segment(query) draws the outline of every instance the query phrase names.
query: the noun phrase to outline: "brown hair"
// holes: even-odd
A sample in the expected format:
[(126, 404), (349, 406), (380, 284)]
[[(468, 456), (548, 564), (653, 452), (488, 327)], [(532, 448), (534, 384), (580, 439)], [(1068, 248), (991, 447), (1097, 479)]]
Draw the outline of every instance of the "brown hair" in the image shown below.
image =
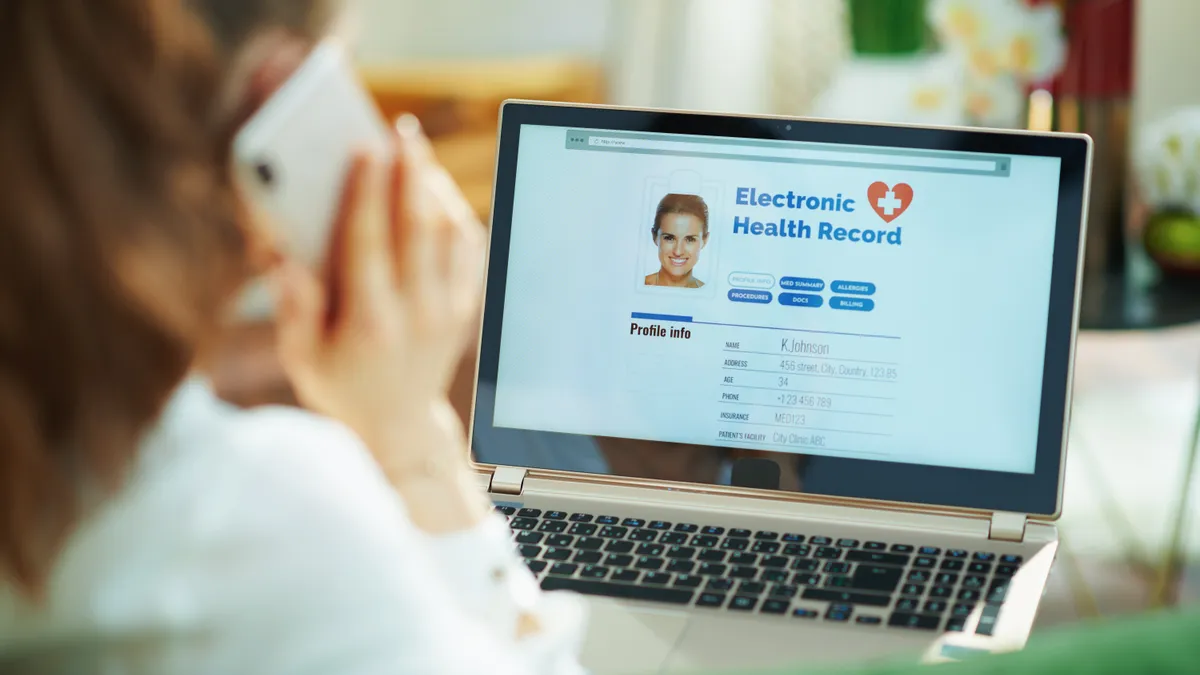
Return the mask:
[(652, 237), (656, 242), (661, 226), (662, 219), (668, 215), (675, 214), (683, 214), (695, 216), (701, 221), (703, 232), (706, 236), (709, 230), (708, 221), (709, 216), (707, 204), (699, 195), (676, 193), (669, 193), (662, 198), (657, 207), (652, 228)]
[(232, 128), (214, 115), (226, 53), (195, 7), (276, 6), (271, 0), (5, 0), (0, 3), (0, 223), (0, 574), (27, 592), (41, 592), (54, 556), (85, 507), (80, 496), (98, 487), (101, 495), (116, 488), (136, 449), (139, 438), (217, 332), (223, 310), (247, 274), (245, 231), (229, 174), (227, 155)]

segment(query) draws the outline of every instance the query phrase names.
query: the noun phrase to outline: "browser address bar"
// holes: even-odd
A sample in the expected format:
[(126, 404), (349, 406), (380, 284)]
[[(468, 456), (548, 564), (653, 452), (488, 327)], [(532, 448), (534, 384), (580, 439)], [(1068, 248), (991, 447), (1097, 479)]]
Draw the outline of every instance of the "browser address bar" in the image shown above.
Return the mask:
[[(898, 162), (898, 157), (863, 153), (828, 151), (805, 149), (790, 150), (775, 148), (753, 147), (741, 147), (725, 149), (720, 146), (710, 145), (699, 146), (685, 141), (656, 140), (599, 136), (589, 136), (588, 146), (603, 148), (619, 148), (672, 151), (677, 152), (703, 152), (710, 155), (728, 155), (732, 158), (755, 157), (856, 163), (861, 164), (877, 164), (883, 166), (893, 166)], [(916, 155), (904, 155), (902, 161), (905, 165), (983, 171), (994, 171), (997, 167), (996, 160), (979, 160), (931, 157)]]

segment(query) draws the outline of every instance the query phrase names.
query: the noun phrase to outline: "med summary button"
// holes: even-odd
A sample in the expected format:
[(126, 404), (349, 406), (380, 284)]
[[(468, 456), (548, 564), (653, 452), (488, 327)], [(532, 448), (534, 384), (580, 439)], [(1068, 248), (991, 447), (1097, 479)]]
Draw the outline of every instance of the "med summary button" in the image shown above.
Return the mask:
[(785, 292), (779, 294), (778, 298), (779, 304), (787, 306), (800, 307), (811, 307), (815, 308), (823, 306), (823, 297), (815, 294), (795, 293)]
[(837, 280), (830, 283), (830, 290), (834, 293), (842, 294), (865, 295), (867, 296), (875, 294), (876, 288), (875, 283), (865, 282)]
[(773, 297), (771, 292), (760, 290), (751, 290), (735, 288), (729, 290), (728, 297), (731, 301), (764, 304), (770, 303)]
[(779, 283), (782, 288), (816, 292), (824, 290), (825, 284), (824, 280), (813, 278), (787, 277), (783, 277)]
[(846, 297), (835, 296), (830, 299), (829, 306), (834, 309), (868, 312), (874, 309), (874, 301), (868, 298)]

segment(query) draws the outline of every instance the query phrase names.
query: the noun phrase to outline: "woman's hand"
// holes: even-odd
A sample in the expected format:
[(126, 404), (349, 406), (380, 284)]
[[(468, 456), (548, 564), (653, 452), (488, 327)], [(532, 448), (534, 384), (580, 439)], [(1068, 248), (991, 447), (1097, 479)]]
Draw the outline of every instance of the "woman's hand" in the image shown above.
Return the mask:
[(451, 178), (437, 162), (414, 120), (399, 124), (394, 159), (384, 160), (363, 154), (349, 171), (323, 284), (309, 271), (287, 262), (279, 272), (279, 355), (303, 405), (341, 420), (360, 435), (398, 486), (410, 477), (418, 478), (436, 461), (467, 458), (462, 428), (445, 395), (479, 311), (484, 267), (484, 230)]

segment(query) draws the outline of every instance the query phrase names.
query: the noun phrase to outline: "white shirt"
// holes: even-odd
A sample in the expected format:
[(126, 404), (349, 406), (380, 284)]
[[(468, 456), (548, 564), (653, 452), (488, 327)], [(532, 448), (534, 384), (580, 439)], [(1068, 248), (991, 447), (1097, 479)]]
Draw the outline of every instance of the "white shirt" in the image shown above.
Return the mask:
[[(585, 606), (575, 595), (543, 592), (513, 550), (506, 522), (498, 515), (473, 530), (435, 537), (418, 530), (365, 447), (341, 424), (293, 409), (269, 408), (242, 412), (217, 400), (202, 381), (185, 382), (142, 445), (125, 487), (79, 524), (54, 568), (46, 604), (35, 606), (0, 586), (0, 672), (190, 675), (430, 675), (472, 673), (540, 675), (581, 673), (577, 658), (582, 639)], [(515, 639), (516, 618), (524, 610), (539, 616), (542, 631), (529, 638)]]

